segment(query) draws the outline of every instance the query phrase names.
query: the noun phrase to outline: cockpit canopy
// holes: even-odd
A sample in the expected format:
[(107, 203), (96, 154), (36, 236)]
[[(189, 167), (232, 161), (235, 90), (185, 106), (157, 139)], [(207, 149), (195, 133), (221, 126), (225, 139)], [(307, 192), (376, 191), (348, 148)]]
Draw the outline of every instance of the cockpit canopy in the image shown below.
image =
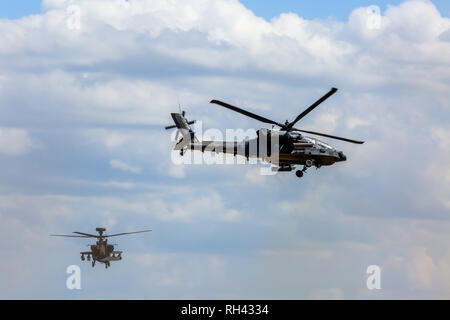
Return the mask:
[[(288, 133), (288, 137), (293, 140), (302, 141), (313, 144), (316, 148), (331, 150), (335, 151), (336, 149), (333, 147), (317, 139), (309, 137), (307, 137), (296, 131), (289, 131)], [(280, 137), (280, 141), (286, 139), (286, 131), (282, 130), (271, 130), (263, 128), (257, 131), (257, 136), (261, 138), (263, 136), (278, 136)]]
[(303, 139), (309, 142), (314, 144), (315, 145), (320, 148), (332, 150), (335, 150), (335, 148), (317, 139), (309, 137), (305, 137), (304, 135)]

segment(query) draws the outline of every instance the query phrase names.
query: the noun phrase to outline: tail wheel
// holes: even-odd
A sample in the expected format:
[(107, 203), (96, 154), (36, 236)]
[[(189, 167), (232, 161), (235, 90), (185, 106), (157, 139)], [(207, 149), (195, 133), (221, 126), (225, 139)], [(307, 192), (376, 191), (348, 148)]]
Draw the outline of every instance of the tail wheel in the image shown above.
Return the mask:
[(303, 176), (303, 171), (299, 170), (296, 171), (296, 175), (298, 178), (302, 178)]

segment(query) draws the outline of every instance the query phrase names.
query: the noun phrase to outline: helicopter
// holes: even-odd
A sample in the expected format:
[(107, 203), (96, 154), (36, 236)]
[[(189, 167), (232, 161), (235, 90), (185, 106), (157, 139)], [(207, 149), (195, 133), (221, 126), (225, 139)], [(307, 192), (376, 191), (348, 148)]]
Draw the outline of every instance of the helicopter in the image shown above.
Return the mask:
[(99, 227), (95, 229), (99, 234), (97, 235), (80, 232), (72, 232), (78, 235), (50, 235), (52, 236), (65, 237), (88, 238), (94, 238), (98, 239), (95, 245), (90, 245), (91, 251), (84, 252), (80, 252), (82, 261), (90, 261), (92, 256), (92, 267), (94, 267), (97, 260), (100, 263), (104, 263), (106, 270), (110, 265), (110, 261), (117, 261), (122, 259), (122, 251), (115, 251), (113, 243), (108, 245), (107, 238), (112, 237), (133, 234), (153, 231), (151, 230), (146, 230), (134, 232), (121, 233), (108, 235), (103, 234), (107, 229)]
[(191, 127), (196, 121), (188, 121), (185, 116), (185, 111), (178, 113), (170, 113), (175, 125), (165, 127), (166, 130), (178, 128), (177, 138), (181, 132), (181, 139), (176, 138), (175, 150), (179, 150), (182, 157), (187, 150), (210, 151), (218, 153), (226, 153), (243, 156), (247, 158), (258, 158), (272, 165), (272, 172), (290, 172), (300, 165), (304, 168), (296, 171), (296, 177), (302, 178), (307, 169), (314, 166), (318, 169), (324, 166), (330, 166), (338, 162), (346, 161), (347, 157), (343, 152), (315, 138), (302, 135), (304, 133), (357, 144), (363, 144), (364, 142), (312, 131), (302, 130), (295, 127), (298, 122), (339, 90), (333, 87), (331, 90), (297, 116), (292, 122), (280, 123), (218, 100), (211, 100), (210, 102), (264, 123), (279, 127), (279, 130), (271, 130), (263, 128), (256, 132), (257, 138), (238, 142), (218, 141), (199, 141)]

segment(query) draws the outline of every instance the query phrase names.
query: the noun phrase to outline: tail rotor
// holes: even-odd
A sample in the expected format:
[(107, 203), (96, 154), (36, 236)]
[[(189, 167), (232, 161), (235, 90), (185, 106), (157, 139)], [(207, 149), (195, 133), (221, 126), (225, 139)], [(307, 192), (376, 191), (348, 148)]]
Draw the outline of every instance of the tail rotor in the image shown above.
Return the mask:
[[(188, 121), (187, 117), (186, 119), (185, 117), (186, 113), (187, 112), (183, 111), (179, 114), (186, 120), (186, 123), (190, 126), (196, 123), (196, 120)], [(167, 126), (166, 125), (165, 130), (176, 129), (177, 127), (177, 125), (169, 125), (171, 126)]]
[[(171, 115), (175, 125), (166, 126), (164, 130), (178, 129), (175, 138), (176, 144), (174, 150), (180, 150), (180, 155), (183, 156), (186, 148), (192, 142), (197, 141), (194, 132), (190, 126), (196, 123), (196, 120), (189, 121), (186, 117), (186, 112), (181, 110), (181, 108), (179, 105), (179, 113), (172, 113)], [(181, 134), (181, 140), (179, 138)]]

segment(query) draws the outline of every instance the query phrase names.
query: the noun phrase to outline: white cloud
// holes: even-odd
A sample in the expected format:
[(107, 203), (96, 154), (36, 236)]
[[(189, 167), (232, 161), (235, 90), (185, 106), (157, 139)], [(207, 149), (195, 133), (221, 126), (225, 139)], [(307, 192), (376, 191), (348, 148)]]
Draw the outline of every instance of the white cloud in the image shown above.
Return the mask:
[(122, 135), (116, 133), (112, 133), (106, 138), (105, 143), (105, 145), (110, 148), (113, 148), (121, 145), (126, 141), (126, 137), (125, 137)]
[(33, 148), (33, 143), (27, 131), (23, 129), (11, 128), (0, 128), (0, 154), (3, 154), (11, 156), (15, 156), (23, 154), (28, 152)]
[(406, 264), (406, 272), (409, 279), (417, 286), (423, 288), (423, 287), (427, 288), (431, 287), (432, 283), (432, 278), (436, 268), (436, 266), (432, 258), (427, 255), (426, 248), (422, 247), (411, 249), (410, 257)]
[(126, 182), (112, 181), (108, 181), (110, 182), (100, 183), (99, 184), (106, 187), (112, 187), (122, 189), (131, 189), (135, 187), (135, 184), (132, 182)]
[(185, 166), (183, 165), (171, 165), (168, 172), (169, 176), (171, 176), (175, 178), (184, 178), (186, 174)]
[(438, 128), (432, 128), (431, 130), (431, 134), (433, 139), (438, 142), (438, 146), (442, 149), (449, 153), (448, 154), (450, 157), (450, 129)]
[(347, 120), (347, 126), (351, 129), (353, 129), (360, 126), (367, 126), (371, 124), (367, 121), (359, 118), (352, 117)]
[(119, 169), (123, 171), (130, 172), (136, 174), (142, 173), (140, 168), (129, 165), (126, 163), (122, 161), (115, 159), (114, 159), (110, 161), (110, 164), (112, 168)]
[[(160, 1), (145, 1), (126, 3), (120, 1), (108, 2), (93, 0), (76, 1), (82, 12), (81, 32), (74, 35), (72, 30), (65, 28), (67, 1), (44, 1), (45, 14), (24, 18), (17, 23), (2, 21), (3, 29), (12, 31), (3, 33), (6, 53), (21, 53), (27, 48), (41, 48), (44, 60), (54, 50), (67, 50), (70, 55), (58, 56), (64, 62), (83, 64), (98, 61), (118, 61), (130, 55), (141, 55), (145, 53), (161, 53), (167, 57), (208, 67), (234, 69), (251, 66), (257, 69), (288, 74), (304, 74), (331, 73), (352, 83), (389, 81), (391, 74), (404, 78), (402, 72), (410, 72), (403, 63), (432, 60), (442, 63), (448, 63), (448, 56), (437, 53), (449, 50), (450, 43), (439, 40), (439, 36), (450, 27), (449, 19), (443, 18), (432, 4), (426, 1), (409, 1), (397, 7), (390, 6), (383, 17), (381, 30), (375, 32), (366, 28), (367, 12), (365, 8), (353, 11), (348, 24), (333, 21), (327, 22), (305, 20), (295, 14), (283, 14), (269, 22), (256, 16), (237, 1), (228, 0), (216, 1), (197, 0), (188, 2), (178, 1), (167, 3)], [(166, 41), (164, 31), (188, 33), (195, 31), (205, 35), (195, 47), (186, 42), (179, 45)], [(115, 92), (104, 90), (97, 93), (108, 98), (109, 104), (121, 101), (122, 97)], [(382, 49), (387, 54), (387, 58), (399, 60), (396, 71), (383, 68), (391, 65), (390, 61), (378, 59)], [(148, 40), (145, 46), (142, 41), (133, 42), (137, 37)], [(223, 43), (232, 46), (224, 51), (221, 47)], [(13, 40), (8, 37), (10, 33), (18, 35)], [(117, 31), (128, 31), (127, 37)], [(27, 40), (27, 32), (35, 37)], [(356, 65), (363, 73), (351, 67)], [(159, 40), (156, 48), (153, 40)], [(135, 86), (130, 86), (130, 90), (134, 91)], [(146, 65), (143, 61), (136, 64)], [(47, 38), (41, 34), (49, 34)]]

